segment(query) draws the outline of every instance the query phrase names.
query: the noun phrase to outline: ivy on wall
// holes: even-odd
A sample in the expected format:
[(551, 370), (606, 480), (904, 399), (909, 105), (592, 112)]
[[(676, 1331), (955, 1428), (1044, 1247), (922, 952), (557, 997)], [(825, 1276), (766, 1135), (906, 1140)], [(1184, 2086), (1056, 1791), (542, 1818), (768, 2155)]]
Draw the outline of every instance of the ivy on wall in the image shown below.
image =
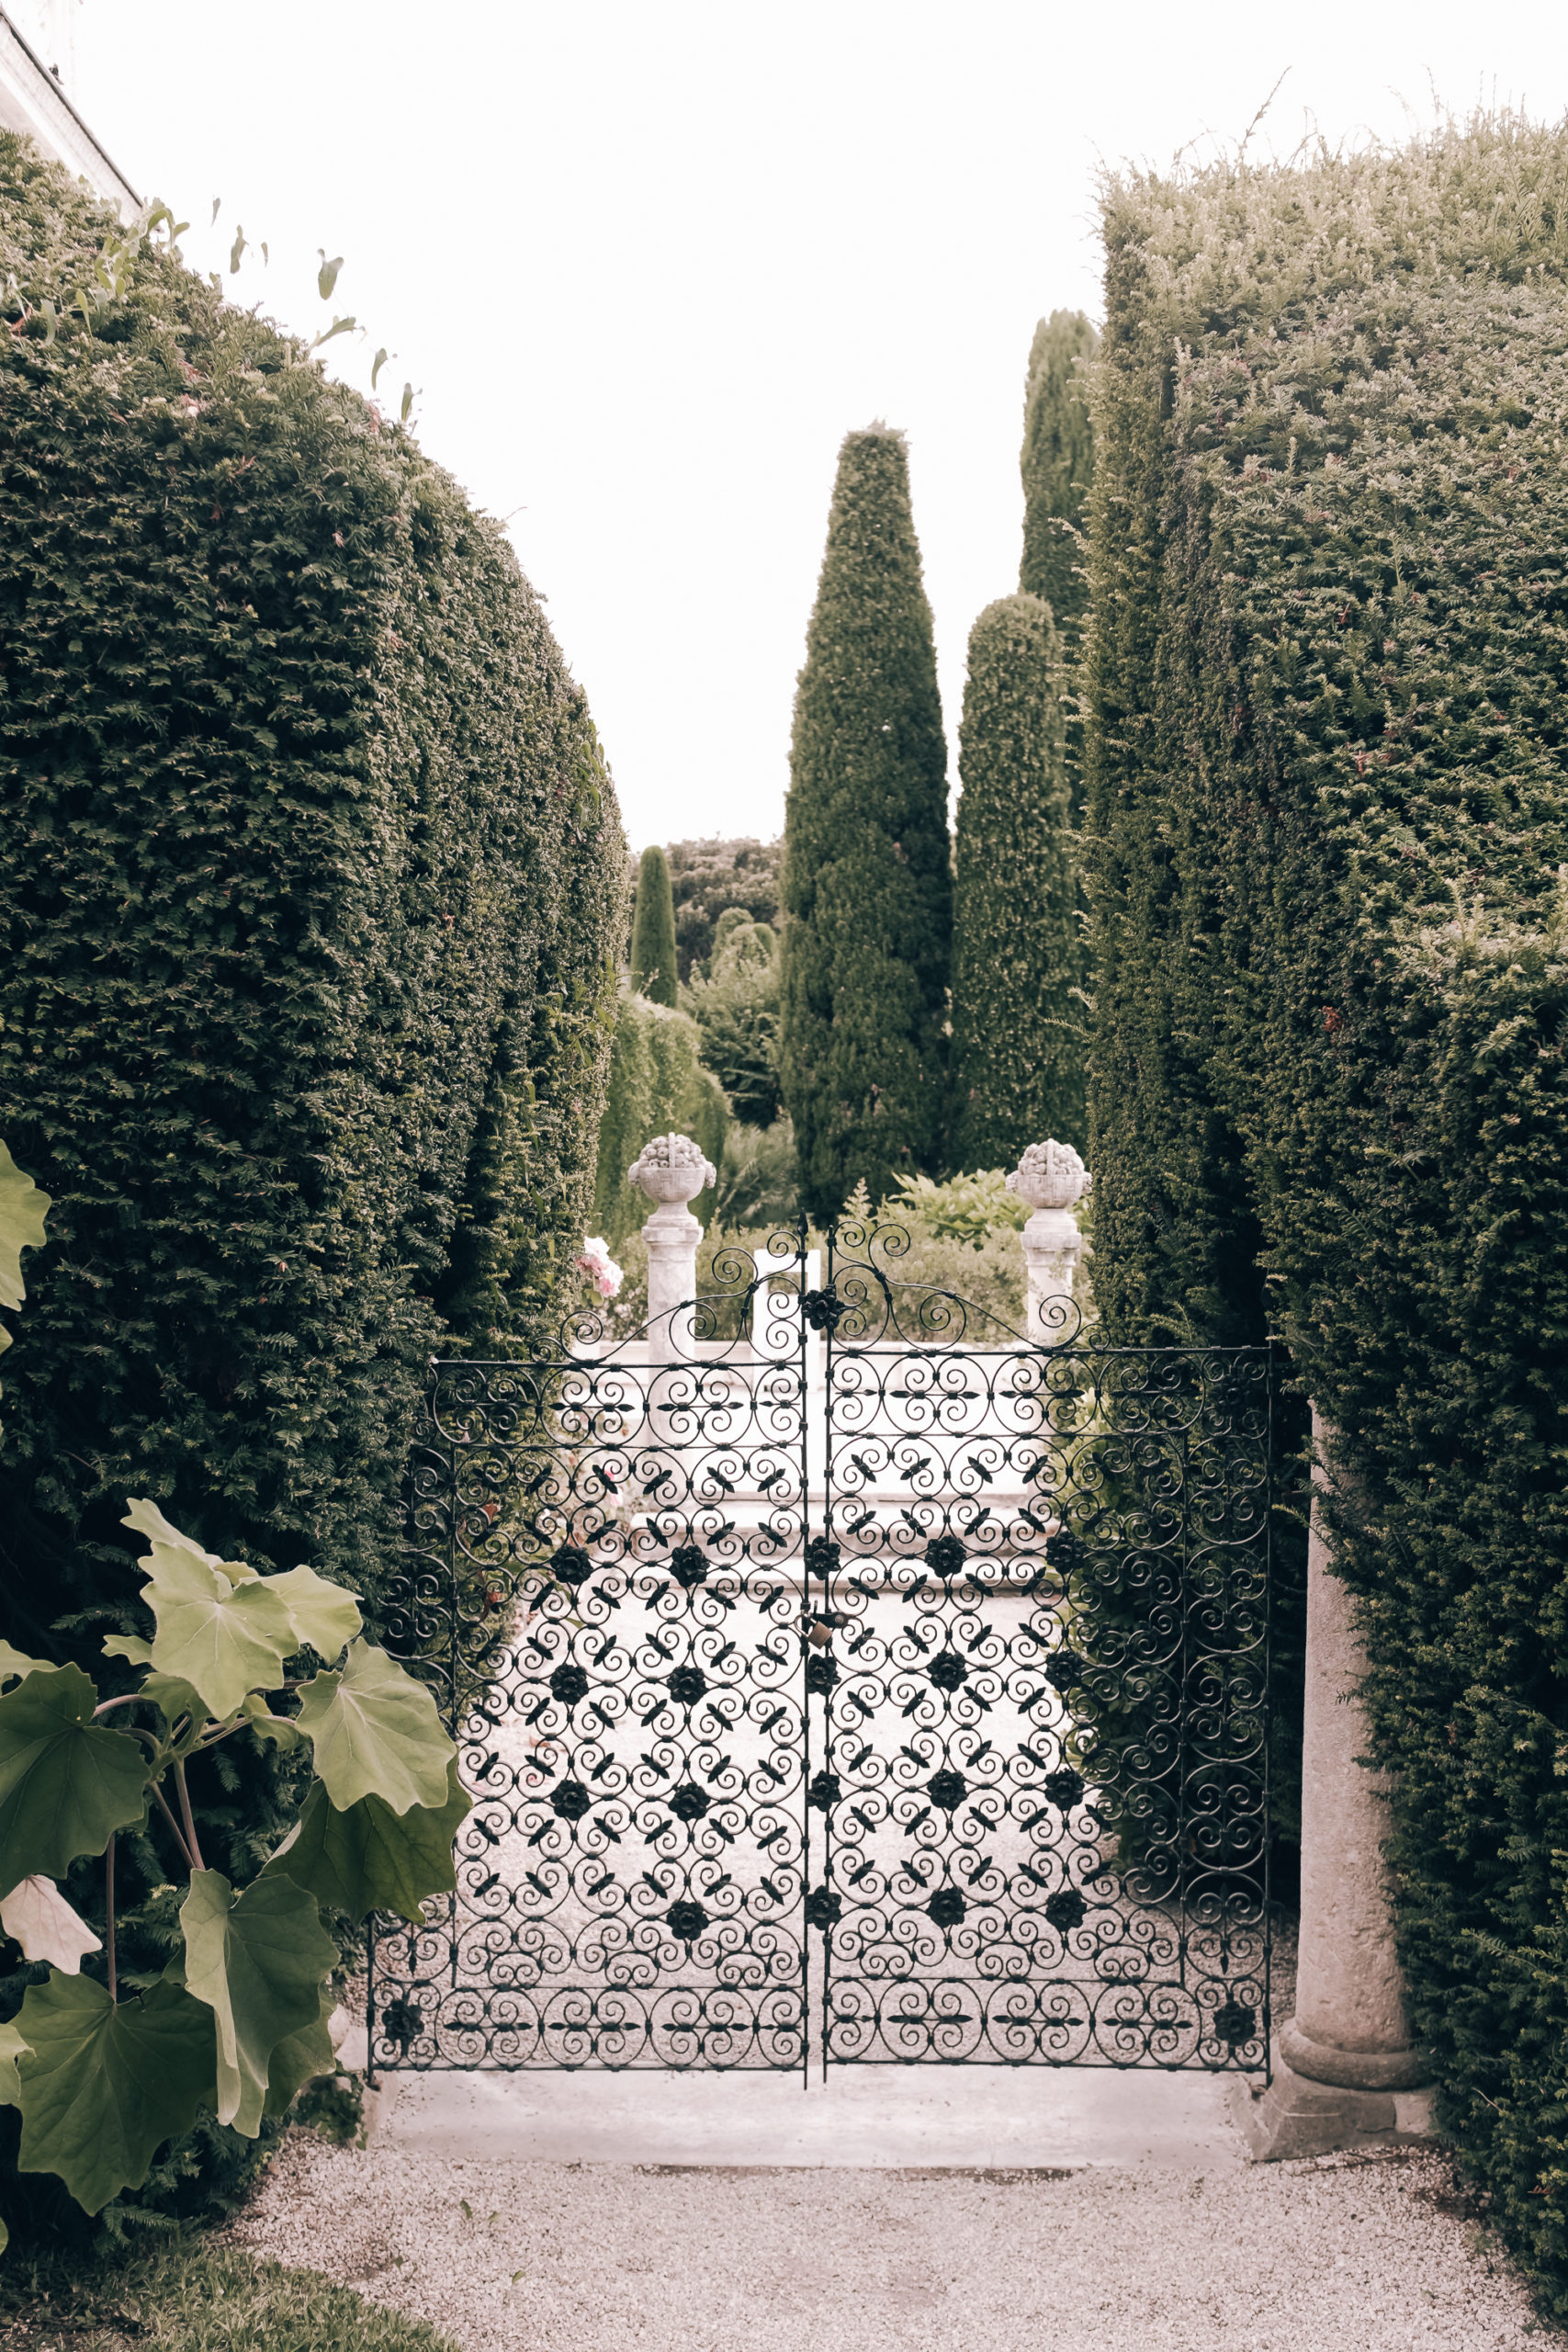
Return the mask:
[(1088, 726), (1099, 1025), (1091, 1094), (1098, 1298), (1111, 1332), (1255, 1338), (1274, 1319), (1291, 1340), (1298, 1382), (1338, 1428), (1359, 1499), (1337, 1525), (1336, 1564), (1360, 1599), (1378, 1754), (1397, 1774), (1391, 1846), (1415, 2032), (1434, 2052), (1443, 2124), (1559, 2313), (1568, 2312), (1568, 1434), (1561, 1365), (1568, 1359), (1568, 900), (1567, 672), (1568, 135), (1496, 116), (1393, 153), (1119, 182), (1107, 195), (1108, 322), (1100, 378)]

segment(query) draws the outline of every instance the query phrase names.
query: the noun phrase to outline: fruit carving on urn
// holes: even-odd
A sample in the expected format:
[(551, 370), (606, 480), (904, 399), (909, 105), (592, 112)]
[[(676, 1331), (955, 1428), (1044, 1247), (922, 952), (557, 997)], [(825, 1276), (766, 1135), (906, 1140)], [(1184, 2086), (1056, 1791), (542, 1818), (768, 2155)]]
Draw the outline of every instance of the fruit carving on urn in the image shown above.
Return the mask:
[(1006, 1180), (1006, 1187), (1032, 1210), (1068, 1210), (1092, 1187), (1092, 1178), (1074, 1147), (1050, 1140), (1027, 1147), (1017, 1168)]
[(685, 1204), (716, 1181), (716, 1170), (696, 1143), (685, 1136), (671, 1133), (650, 1139), (628, 1171), (628, 1182), (662, 1206)]

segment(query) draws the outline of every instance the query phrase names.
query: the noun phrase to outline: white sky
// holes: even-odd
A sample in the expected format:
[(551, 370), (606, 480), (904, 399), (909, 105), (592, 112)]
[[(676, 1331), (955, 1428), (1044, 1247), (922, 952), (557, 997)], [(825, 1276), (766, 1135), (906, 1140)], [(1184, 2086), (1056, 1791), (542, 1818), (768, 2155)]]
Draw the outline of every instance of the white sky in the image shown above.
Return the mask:
[(318, 245), (347, 258), (332, 304), (369, 326), (368, 345), (334, 344), (344, 374), (364, 384), (377, 345), (392, 348), (380, 395), (414, 381), (421, 440), (510, 531), (598, 719), (634, 844), (712, 832), (774, 833), (782, 823), (791, 709), (841, 435), (878, 415), (906, 429), (950, 736), (956, 729), (968, 628), (985, 602), (1015, 587), (1022, 506), (1016, 469), (1024, 362), (1035, 318), (1055, 306), (1100, 308), (1094, 187), (1100, 160), (1166, 161), (1188, 141), (1239, 136), (1284, 68), (1267, 141), (1288, 152), (1309, 121), (1333, 139), (1400, 132), (1431, 112), (1428, 76), (1456, 109), (1495, 94), (1552, 119), (1568, 110), (1568, 9), (1554, 2), (1331, 0), (1274, 11), (1262, 0), (1084, 6), (1049, 0), (448, 0), (445, 9), (398, 0), (202, 0), (193, 12), (146, 0), (81, 0), (74, 98), (131, 182), (196, 222), (185, 251), (201, 267), (225, 264), (235, 222), (273, 254), (227, 282), (296, 330), (326, 323), (313, 284)]

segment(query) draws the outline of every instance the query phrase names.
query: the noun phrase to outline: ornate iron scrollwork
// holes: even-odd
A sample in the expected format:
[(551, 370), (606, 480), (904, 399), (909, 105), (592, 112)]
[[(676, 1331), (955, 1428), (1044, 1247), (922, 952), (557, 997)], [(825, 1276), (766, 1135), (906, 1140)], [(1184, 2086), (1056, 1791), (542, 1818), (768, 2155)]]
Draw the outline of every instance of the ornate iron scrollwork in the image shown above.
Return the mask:
[(808, 2061), (1262, 2067), (1269, 2024), (1267, 1774), (1271, 1365), (1268, 1350), (1110, 1349), (1078, 1329), (1070, 1301), (1036, 1345), (953, 1295), (903, 1280), (904, 1236), (863, 1223), (829, 1233), (823, 1281), (808, 1285), (805, 1229), (723, 1258), (722, 1289), (693, 1305), (691, 1348), (677, 1355), (577, 1316), (539, 1362), (437, 1364), (410, 1471), (410, 1547), (398, 1579), (389, 1645), (426, 1670), (454, 1721), (474, 1809), (458, 1837), (458, 1890), (413, 1930), (384, 1924), (374, 1943), (378, 2064), (799, 2068)]

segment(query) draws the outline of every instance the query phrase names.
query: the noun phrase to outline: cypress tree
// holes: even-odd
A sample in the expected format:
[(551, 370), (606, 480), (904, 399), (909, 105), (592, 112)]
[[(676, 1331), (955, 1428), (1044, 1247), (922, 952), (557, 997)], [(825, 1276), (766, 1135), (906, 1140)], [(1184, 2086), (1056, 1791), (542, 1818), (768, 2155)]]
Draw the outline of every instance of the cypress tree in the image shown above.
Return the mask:
[(1048, 1137), (1084, 1144), (1084, 1040), (1081, 1005), (1072, 992), (1081, 978), (1077, 872), (1060, 694), (1061, 646), (1049, 605), (1021, 593), (998, 600), (982, 611), (971, 633), (961, 736), (962, 794), (957, 810), (953, 936), (953, 1081), (954, 1162), (964, 1169), (1013, 1165), (1027, 1144)]
[(881, 1199), (897, 1174), (932, 1169), (941, 1154), (945, 1106), (943, 1024), (949, 965), (952, 889), (946, 806), (945, 756), (930, 607), (923, 589), (903, 435), (880, 424), (847, 435), (840, 452), (823, 565), (795, 709), (783, 892), (785, 919), (781, 1024), (781, 1080), (797, 1139), (804, 1204), (818, 1218), (835, 1214), (858, 1179)]
[(1077, 362), (1093, 356), (1100, 342), (1096, 329), (1082, 311), (1055, 311), (1037, 324), (1029, 359), (1021, 467), (1025, 500), (1024, 542), (1020, 574), (1020, 590), (1048, 601), (1065, 638), (1074, 640), (1089, 598), (1080, 551), (1072, 532), (1080, 528), (1092, 477), (1093, 446), (1084, 373)]
[(667, 858), (662, 848), (652, 844), (642, 853), (636, 895), (630, 957), (633, 988), (651, 1001), (673, 1009), (677, 1002), (676, 942), (672, 890)]

